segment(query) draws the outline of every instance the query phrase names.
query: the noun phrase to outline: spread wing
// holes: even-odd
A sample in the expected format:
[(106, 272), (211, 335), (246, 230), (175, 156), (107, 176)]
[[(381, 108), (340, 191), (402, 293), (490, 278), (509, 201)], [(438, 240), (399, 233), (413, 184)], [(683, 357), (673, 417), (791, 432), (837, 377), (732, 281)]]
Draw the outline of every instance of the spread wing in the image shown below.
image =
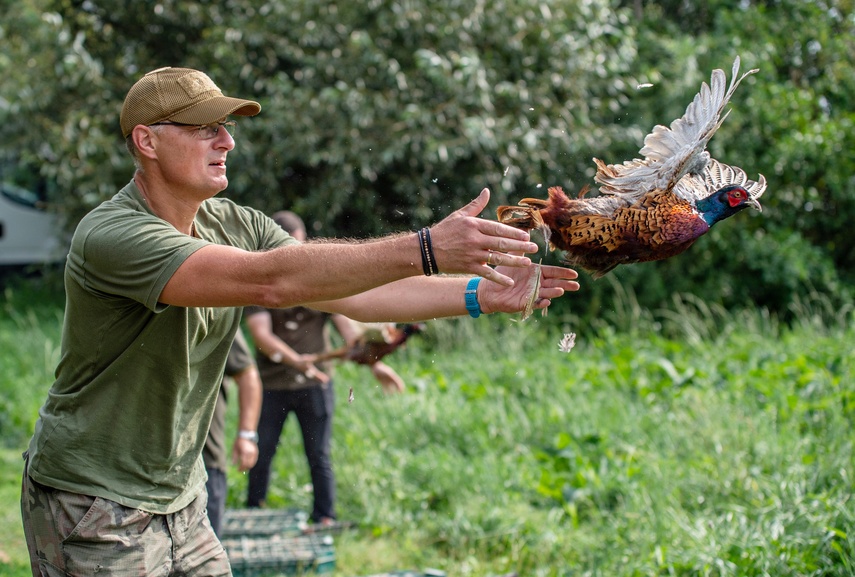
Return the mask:
[[(674, 190), (680, 196), (686, 189), (675, 189), (675, 185), (687, 174), (702, 175), (710, 159), (706, 146), (727, 115), (722, 113), (737, 87), (744, 78), (756, 72), (757, 68), (738, 76), (740, 61), (738, 55), (733, 63), (731, 83), (728, 89), (726, 75), (722, 69), (713, 70), (709, 86), (704, 82), (683, 116), (671, 123), (670, 128), (659, 124), (647, 135), (639, 152), (645, 158), (625, 162), (619, 165), (608, 165), (595, 158), (598, 169), (595, 179), (600, 185), (600, 193), (628, 197), (631, 202), (651, 190)], [(694, 201), (692, 197), (683, 197), (688, 201)]]

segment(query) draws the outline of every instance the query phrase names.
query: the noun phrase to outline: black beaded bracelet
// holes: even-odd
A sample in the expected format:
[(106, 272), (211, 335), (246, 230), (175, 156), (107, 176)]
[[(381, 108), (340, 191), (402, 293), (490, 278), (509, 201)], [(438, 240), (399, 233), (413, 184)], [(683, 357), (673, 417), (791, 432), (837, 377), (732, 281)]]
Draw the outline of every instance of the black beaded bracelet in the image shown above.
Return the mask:
[(426, 276), (430, 276), (433, 274), (438, 274), (439, 272), (433, 252), (429, 228), (426, 227), (417, 232), (420, 245), (422, 259), (423, 271)]
[(432, 274), (430, 268), (428, 264), (427, 258), (426, 240), (424, 234), (424, 229), (422, 229), (417, 232), (420, 248), (424, 275), (429, 276)]
[(425, 228), (425, 235), (427, 248), (428, 262), (429, 265), (433, 274), (439, 274), (438, 266), (432, 248), (432, 244), (430, 230), (429, 228)]

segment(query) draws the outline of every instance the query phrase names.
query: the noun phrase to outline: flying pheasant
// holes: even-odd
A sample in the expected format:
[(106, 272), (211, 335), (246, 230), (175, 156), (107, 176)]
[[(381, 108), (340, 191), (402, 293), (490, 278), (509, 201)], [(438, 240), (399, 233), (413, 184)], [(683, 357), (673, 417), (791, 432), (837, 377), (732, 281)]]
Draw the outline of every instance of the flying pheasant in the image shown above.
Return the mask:
[(749, 180), (742, 169), (724, 164), (710, 157), (705, 146), (730, 112), (722, 113), (739, 83), (757, 70), (751, 70), (738, 77), (740, 61), (738, 56), (733, 65), (730, 87), (724, 72), (718, 68), (712, 72), (710, 84), (704, 82), (683, 116), (668, 127), (658, 125), (646, 137), (639, 153), (645, 157), (614, 166), (594, 158), (597, 169), (595, 180), (599, 185), (599, 197), (585, 198), (589, 187), (584, 187), (576, 199), (570, 199), (559, 186), (548, 188), (548, 200), (523, 198), (517, 206), (500, 206), (497, 211), (498, 221), (526, 230), (542, 229), (551, 248), (564, 251), (564, 263), (585, 269), (595, 278), (601, 277), (619, 265), (665, 259), (683, 252), (716, 223), (748, 207), (762, 210), (758, 199), (766, 189), (766, 180), (761, 174), (757, 181)]
[(411, 336), (424, 330), (424, 325), (420, 323), (407, 324), (400, 328), (396, 327), (392, 324), (385, 324), (379, 327), (372, 327), (364, 332), (356, 342), (325, 353), (316, 354), (315, 362), (330, 359), (348, 360), (359, 364), (368, 365), (373, 365), (386, 356), (401, 347)]

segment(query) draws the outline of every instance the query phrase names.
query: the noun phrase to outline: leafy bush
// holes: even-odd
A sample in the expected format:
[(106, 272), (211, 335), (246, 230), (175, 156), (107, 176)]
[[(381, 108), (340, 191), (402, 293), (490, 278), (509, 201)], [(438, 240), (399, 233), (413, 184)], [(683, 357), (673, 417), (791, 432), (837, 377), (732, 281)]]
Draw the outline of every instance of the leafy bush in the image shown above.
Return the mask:
[[(55, 209), (66, 214), (69, 225), (128, 181), (133, 170), (118, 134), (117, 115), (128, 86), (145, 71), (169, 64), (206, 69), (225, 91), (257, 98), (263, 105), (261, 116), (241, 122), (237, 149), (230, 159), (230, 197), (269, 212), (287, 207), (302, 213), (315, 235), (358, 237), (427, 225), (470, 200), (485, 185), (494, 191), (489, 217), (497, 204), (543, 194), (546, 186), (558, 184), (573, 192), (593, 180), (593, 155), (614, 163), (634, 157), (651, 126), (677, 118), (714, 67), (729, 69), (734, 56), (741, 55), (744, 68), (760, 68), (735, 95), (730, 116), (710, 145), (713, 155), (770, 179), (762, 215), (743, 215), (722, 225), (678, 260), (613, 273), (634, 290), (642, 306), (653, 308), (687, 291), (730, 308), (753, 304), (783, 313), (795, 295), (815, 290), (843, 299), (851, 297), (853, 248), (848, 226), (853, 210), (853, 137), (853, 23), (846, 2), (814, 3), (786, 0), (770, 4), (723, 0), (696, 5), (679, 1), (644, 2), (499, 0), (485, 4), (452, 0), (380, 0), (346, 5), (288, 0), (267, 3), (246, 0), (149, 2), (29, 0), (7, 3), (0, 29), (6, 50), (0, 57), (0, 126), (0, 164), (18, 164), (56, 184)], [(590, 283), (582, 302), (595, 316), (614, 295), (606, 283)]]

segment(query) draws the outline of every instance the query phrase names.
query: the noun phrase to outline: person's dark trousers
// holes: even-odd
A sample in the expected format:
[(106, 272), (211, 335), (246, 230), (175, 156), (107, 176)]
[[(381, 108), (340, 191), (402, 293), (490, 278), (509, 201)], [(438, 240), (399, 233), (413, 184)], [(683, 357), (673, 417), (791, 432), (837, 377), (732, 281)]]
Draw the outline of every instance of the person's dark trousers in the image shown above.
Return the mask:
[(323, 387), (313, 387), (292, 391), (264, 390), (261, 414), (258, 428), (259, 440), (259, 455), (256, 465), (249, 471), (247, 506), (260, 507), (265, 503), (269, 486), (272, 462), (277, 450), (283, 428), (289, 413), (293, 412), (296, 416), (302, 432), (305, 453), (309, 464), (314, 494), (314, 503), (311, 519), (316, 522), (324, 518), (335, 519), (335, 483), (330, 454), (330, 447), (334, 401), (332, 381)]
[(227, 486), (226, 473), (220, 469), (212, 468), (207, 468), (208, 479), (206, 483), (206, 488), (208, 496), (207, 509), (207, 513), (209, 520), (216, 535), (220, 538), (223, 522), (223, 518), (227, 493)]

